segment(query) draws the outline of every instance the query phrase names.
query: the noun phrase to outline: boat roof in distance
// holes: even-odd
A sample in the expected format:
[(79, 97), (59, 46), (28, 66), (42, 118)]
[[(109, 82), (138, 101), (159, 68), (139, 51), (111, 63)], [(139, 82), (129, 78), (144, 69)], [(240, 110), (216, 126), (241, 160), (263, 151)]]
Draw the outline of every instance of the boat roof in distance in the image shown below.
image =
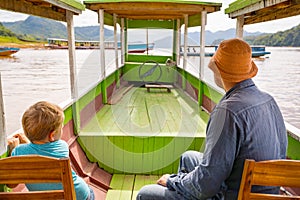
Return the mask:
[(85, 10), (85, 6), (78, 0), (0, 0), (0, 9), (28, 14), (52, 19), (60, 21), (66, 21), (66, 12), (67, 10), (72, 12), (77, 15), (82, 13), (83, 10)]
[[(148, 21), (170, 21), (178, 19), (182, 19), (181, 22), (182, 24), (185, 15), (188, 15), (188, 27), (201, 26), (201, 12), (206, 10), (208, 14), (209, 13), (215, 12), (220, 10), (222, 3), (210, 2), (209, 0), (205, 1), (193, 0), (132, 0), (85, 0), (84, 3), (88, 9), (98, 12), (98, 10), (103, 9), (105, 13), (105, 18), (104, 23), (107, 25), (113, 25), (113, 14), (116, 14), (119, 19), (124, 18), (130, 20), (140, 21), (144, 21), (144, 26), (149, 25)], [(140, 23), (140, 27), (142, 28), (142, 23)], [(148, 22), (145, 25), (145, 20)]]
[(288, 17), (295, 16), (300, 14), (300, 0), (275, 0), (277, 1), (271, 0), (237, 0), (229, 4), (228, 8), (225, 9), (225, 14), (228, 14), (230, 18), (244, 17), (244, 25), (257, 23), (274, 20)]

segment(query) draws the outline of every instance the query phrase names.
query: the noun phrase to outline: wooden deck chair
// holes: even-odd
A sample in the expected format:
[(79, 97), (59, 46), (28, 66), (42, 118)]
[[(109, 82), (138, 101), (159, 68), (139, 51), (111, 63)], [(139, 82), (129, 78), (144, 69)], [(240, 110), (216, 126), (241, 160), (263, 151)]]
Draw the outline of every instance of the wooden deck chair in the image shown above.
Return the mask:
[(70, 162), (68, 158), (63, 158), (59, 159), (35, 155), (28, 156), (17, 156), (0, 159), (0, 184), (9, 184), (32, 183), (62, 183), (64, 189), (60, 190), (37, 191), (21, 192), (0, 192), (0, 200), (13, 199), (20, 199), (24, 200), (29, 199), (31, 200), (36, 199), (61, 199), (72, 200), (76, 199), (76, 196), (71, 171)]
[(272, 160), (256, 162), (253, 160), (246, 160), (244, 165), (244, 169), (241, 182), (239, 193), (238, 200), (254, 200), (258, 199), (262, 200), (295, 199), (300, 199), (300, 196), (291, 196), (270, 194), (252, 193), (251, 189), (253, 185), (268, 186), (296, 187), (300, 187), (300, 161), (292, 160)]

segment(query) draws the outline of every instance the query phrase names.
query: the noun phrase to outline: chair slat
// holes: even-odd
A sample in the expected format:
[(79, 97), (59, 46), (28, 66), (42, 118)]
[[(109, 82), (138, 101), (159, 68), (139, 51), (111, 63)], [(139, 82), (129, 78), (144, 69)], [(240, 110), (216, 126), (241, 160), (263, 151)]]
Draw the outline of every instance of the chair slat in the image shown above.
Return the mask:
[(239, 193), (238, 200), (259, 199), (273, 200), (280, 199), (300, 199), (300, 196), (291, 196), (267, 194), (251, 193), (251, 189), (253, 185), (266, 186), (296, 187), (300, 187), (300, 161), (296, 160), (272, 160), (256, 162), (254, 160), (250, 160), (246, 159), (245, 161)]
[(29, 156), (19, 156), (11, 157), (0, 159), (0, 184), (8, 184), (31, 183), (62, 183), (63, 190), (32, 191), (18, 192), (0, 192), (0, 199), (22, 199), (26, 200), (41, 199), (61, 199), (72, 200), (76, 199), (76, 195), (74, 187), (70, 163), (69, 158), (63, 158), (59, 159), (42, 156), (34, 155)]

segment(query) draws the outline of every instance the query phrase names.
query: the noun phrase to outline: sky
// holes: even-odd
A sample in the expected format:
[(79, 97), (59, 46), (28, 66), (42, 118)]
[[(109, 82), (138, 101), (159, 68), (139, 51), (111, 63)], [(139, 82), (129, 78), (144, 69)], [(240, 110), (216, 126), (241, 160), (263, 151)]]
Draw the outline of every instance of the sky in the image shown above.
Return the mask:
[[(228, 7), (228, 5), (234, 0), (226, 0), (222, 1), (216, 0), (207, 0), (205, 1), (222, 2), (222, 7), (220, 11), (214, 13), (208, 14), (207, 18), (207, 22), (206, 29), (213, 32), (225, 30), (232, 28), (235, 28), (236, 24), (236, 20), (230, 18), (224, 14), (224, 9)], [(273, 21), (256, 24), (244, 26), (244, 30), (248, 32), (255, 32), (257, 31), (267, 33), (274, 33), (279, 31), (283, 31), (291, 28), (300, 24), (300, 16), (292, 17)], [(78, 27), (81, 26), (91, 26), (98, 25), (97, 20), (97, 13), (89, 10), (85, 10), (81, 15), (74, 17), (74, 26)], [(25, 20), (28, 16), (28, 15), (12, 12), (0, 10), (0, 22), (12, 22), (21, 20)], [(200, 27), (195, 28), (191, 28), (191, 31), (200, 31)]]

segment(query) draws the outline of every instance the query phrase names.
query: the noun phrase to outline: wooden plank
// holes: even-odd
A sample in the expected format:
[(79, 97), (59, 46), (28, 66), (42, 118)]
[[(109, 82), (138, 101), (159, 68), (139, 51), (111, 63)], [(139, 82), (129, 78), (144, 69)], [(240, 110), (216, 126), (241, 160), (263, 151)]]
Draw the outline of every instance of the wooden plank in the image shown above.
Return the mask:
[(121, 190), (114, 190), (110, 189), (110, 191), (109, 189), (106, 195), (106, 200), (116, 200), (120, 199), (121, 194)]
[(112, 189), (109, 190), (106, 197), (106, 200), (126, 200), (131, 199), (133, 187), (134, 187), (135, 175), (116, 174), (114, 174), (112, 178), (112, 180), (110, 186)]
[(161, 176), (155, 175), (136, 175), (135, 180), (132, 196), (131, 200), (135, 200), (138, 193), (141, 188), (146, 185), (151, 184), (156, 184), (156, 182), (159, 178)]
[(134, 186), (135, 176), (136, 175), (125, 175), (125, 176), (123, 180), (123, 184), (121, 194), (120, 200), (127, 200), (131, 199), (132, 195), (132, 191)]
[(147, 92), (150, 92), (150, 88), (163, 89), (167, 89), (168, 92), (171, 92), (171, 89), (174, 87), (171, 85), (162, 85), (150, 84), (146, 84), (145, 87), (147, 88)]

